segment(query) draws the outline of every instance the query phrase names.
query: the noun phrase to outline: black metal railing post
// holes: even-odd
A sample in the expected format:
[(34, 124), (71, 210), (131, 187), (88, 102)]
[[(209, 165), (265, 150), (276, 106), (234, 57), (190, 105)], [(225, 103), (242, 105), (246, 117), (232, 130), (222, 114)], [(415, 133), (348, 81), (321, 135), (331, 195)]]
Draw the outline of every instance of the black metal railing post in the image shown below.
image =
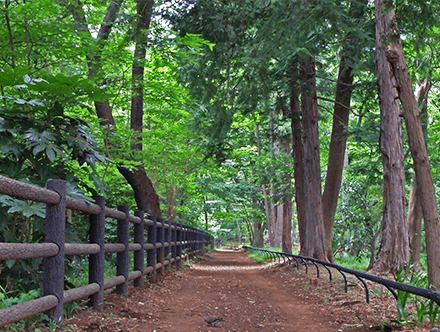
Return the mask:
[(58, 324), (61, 323), (63, 316), (64, 277), (65, 259), (65, 227), (66, 205), (66, 181), (62, 180), (49, 180), (47, 183), (47, 188), (56, 192), (60, 195), (60, 200), (58, 204), (47, 204), (46, 208), (45, 229), (45, 243), (55, 243), (59, 249), (58, 253), (54, 256), (44, 258), (43, 291), (44, 296), (49, 295), (55, 295), (58, 299), (58, 303), (56, 307), (46, 312), (50, 320)]

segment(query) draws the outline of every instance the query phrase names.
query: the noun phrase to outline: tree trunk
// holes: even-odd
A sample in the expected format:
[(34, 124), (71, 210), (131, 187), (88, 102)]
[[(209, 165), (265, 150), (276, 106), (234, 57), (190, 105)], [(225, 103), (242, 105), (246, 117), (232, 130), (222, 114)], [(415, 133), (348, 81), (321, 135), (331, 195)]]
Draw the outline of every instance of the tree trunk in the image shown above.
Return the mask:
[[(282, 251), (290, 253), (292, 252), (292, 195), (290, 187), (291, 181), (293, 179), (289, 176), (283, 180), (285, 184), (281, 193), (282, 204), (280, 204), (279, 215), (281, 220), (279, 221), (281, 230), (281, 241)], [(284, 152), (288, 155), (290, 155), (291, 149), (291, 135), (286, 135), (280, 138), (280, 146)], [(291, 116), (289, 112), (284, 112), (285, 115)]]
[(373, 265), (373, 269), (380, 272), (390, 271), (396, 273), (400, 268), (408, 263), (409, 253), (408, 233), (405, 217), (405, 198), (403, 152), (400, 111), (397, 95), (396, 82), (390, 66), (387, 61), (383, 42), (388, 26), (382, 14), (381, 0), (376, 0), (376, 67), (378, 79), (378, 91), (381, 117), (380, 144), (383, 161), (383, 187), (384, 207), (381, 225), (382, 231), (381, 243), (377, 259)]
[[(265, 212), (267, 228), (269, 241), (270, 245), (273, 246), (272, 244), (273, 234), (273, 226), (271, 220), (271, 214), (269, 209), (268, 194), (267, 189), (266, 191), (266, 187), (263, 183), (262, 188), (263, 194), (264, 212)], [(258, 156), (262, 157), (261, 156), (261, 152), (260, 135), (259, 124), (257, 121), (256, 126), (257, 150)]]
[(301, 111), (299, 103), (299, 93), (297, 84), (298, 76), (297, 62), (296, 61), (292, 63), (292, 74), (290, 80), (290, 108), (293, 145), (292, 151), (294, 162), (294, 178), (296, 211), (298, 223), (298, 230), (300, 246), (300, 254), (307, 252), (306, 245), (305, 203), (304, 180), (303, 149), (301, 115)]
[(159, 198), (150, 179), (147, 176), (145, 170), (143, 166), (139, 166), (134, 169), (131, 169), (123, 167), (118, 167), (119, 172), (120, 172), (131, 186), (133, 188), (135, 201), (136, 201), (138, 209), (152, 215), (157, 216), (161, 215), (159, 204)]
[(291, 201), (289, 202), (285, 202), (283, 205), (283, 217), (282, 226), (283, 230), (282, 235), (282, 252), (292, 253), (292, 203)]
[(273, 229), (274, 227), (274, 246), (282, 246), (282, 242), (283, 224), (283, 204), (279, 204), (274, 206), (276, 212), (275, 215)]
[(255, 216), (254, 215), (253, 230), (254, 231), (253, 238), (253, 246), (256, 247), (263, 247), (263, 230), (261, 220)]
[[(142, 129), (143, 97), (142, 85), (143, 79), (143, 73), (142, 60), (145, 56), (145, 33), (149, 26), (152, 12), (153, 0), (137, 0), (137, 13), (139, 19), (136, 36), (137, 40), (134, 55), (132, 84), (133, 86), (133, 91), (131, 111), (131, 125), (132, 129), (140, 133)], [(120, 165), (118, 169), (133, 189), (138, 209), (156, 216), (160, 216), (159, 198), (155, 190), (151, 181), (146, 174), (144, 168), (140, 166), (133, 170), (127, 169)], [(96, 44), (102, 48), (105, 45), (102, 41), (107, 39), (110, 33), (123, 1), (112, 1), (109, 6), (95, 41)], [(95, 108), (102, 125), (114, 126), (115, 122), (113, 117), (112, 110), (108, 101), (104, 100), (105, 101), (95, 102)], [(88, 28), (84, 11), (79, 3), (70, 5), (70, 10), (75, 21), (79, 26), (81, 31), (88, 31), (91, 39), (93, 39)], [(101, 48), (95, 54), (88, 55), (88, 61), (89, 77), (94, 79), (101, 66)], [(133, 146), (133, 150), (139, 150), (143, 147), (137, 141)]]
[(344, 54), (340, 61), (338, 80), (336, 91), (334, 109), (332, 130), (331, 139), (329, 150), (329, 158), (326, 178), (323, 195), (323, 213), (325, 236), (326, 257), (329, 261), (334, 262), (332, 240), (332, 233), (334, 222), (334, 218), (337, 206), (342, 179), (344, 164), (347, 137), (346, 132), (346, 128), (348, 125), (353, 78), (352, 69), (346, 62)]
[(376, 20), (381, 21), (384, 28), (384, 32), (383, 37), (387, 37), (386, 53), (387, 59), (391, 67), (392, 72), (395, 76), (398, 89), (398, 97), (401, 102), (403, 110), (403, 116), (405, 120), (410, 148), (413, 159), (425, 226), (427, 254), (428, 278), (430, 285), (437, 289), (440, 287), (440, 247), (437, 242), (440, 237), (440, 217), (437, 207), (432, 175), (420, 117), (420, 113), (413, 92), (412, 83), (408, 70), (395, 18), (395, 14), (393, 8), (386, 8), (382, 0), (375, 0), (377, 17)]
[[(176, 194), (178, 190), (178, 189), (174, 183), (170, 184), (172, 185), (167, 186), (167, 207), (168, 205), (166, 216), (167, 219), (173, 221), (175, 218), (175, 209), (174, 209), (176, 198)], [(205, 214), (206, 228), (207, 229), (208, 222), (208, 218)]]
[[(414, 267), (415, 270), (419, 270), (421, 266), (420, 261), (421, 239), (421, 235), (422, 225), (421, 227), (422, 212), (416, 178), (414, 177), (411, 183), (408, 212), (408, 223), (410, 254), (411, 263)], [(416, 95), (421, 115), (424, 135), (426, 135), (427, 129), (427, 97), (430, 87), (430, 82), (427, 78), (417, 83)]]
[[(271, 207), (271, 220), (270, 245), (274, 247), (277, 246), (279, 246), (281, 242), (279, 239), (277, 240), (276, 232), (277, 218), (277, 208), (272, 200), (271, 204), (270, 209)], [(273, 196), (273, 191), (272, 194)]]
[[(356, 36), (354, 39), (348, 34), (343, 48), (339, 67), (335, 98), (331, 139), (329, 150), (329, 158), (326, 178), (323, 195), (323, 212), (325, 236), (326, 256), (329, 261), (334, 262), (332, 242), (332, 233), (341, 184), (345, 160), (347, 135), (345, 130), (348, 125), (351, 98), (353, 87), (353, 67), (347, 63), (356, 61), (352, 55), (353, 43), (356, 43)], [(363, 0), (362, 2), (352, 1), (350, 9), (349, 16), (356, 19), (360, 19), (363, 17), (368, 0)]]
[(308, 55), (303, 55), (300, 64), (300, 68), (305, 90), (302, 93), (302, 117), (303, 139), (303, 152), (304, 182), (305, 206), (306, 230), (305, 234), (306, 248), (306, 252), (302, 253), (307, 256), (325, 260), (324, 231), (321, 186), (318, 121), (317, 98), (316, 92), (315, 65), (314, 58)]
[[(143, 94), (144, 72), (144, 68), (143, 61), (145, 61), (147, 36), (150, 24), (154, 2), (153, 0), (136, 0), (137, 6), (138, 23), (135, 28), (135, 46), (133, 63), (132, 68), (132, 89), (131, 110), (130, 125), (131, 129), (141, 134), (143, 125)], [(137, 140), (132, 147), (133, 150), (142, 150), (141, 135), (135, 138)]]

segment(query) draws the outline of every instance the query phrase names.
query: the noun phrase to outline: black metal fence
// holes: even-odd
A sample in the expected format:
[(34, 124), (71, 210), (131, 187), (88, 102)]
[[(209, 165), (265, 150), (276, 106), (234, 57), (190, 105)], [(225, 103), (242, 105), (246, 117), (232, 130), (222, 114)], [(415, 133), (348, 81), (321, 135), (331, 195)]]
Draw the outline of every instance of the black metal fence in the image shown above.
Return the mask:
[(288, 262), (290, 264), (293, 260), (299, 270), (301, 264), (305, 265), (306, 273), (308, 273), (309, 262), (316, 268), (317, 277), (320, 278), (320, 271), (319, 266), (325, 267), (329, 275), (329, 279), (332, 280), (332, 273), (330, 268), (336, 269), (343, 277), (345, 285), (345, 292), (348, 292), (348, 283), (346, 273), (354, 276), (364, 285), (367, 304), (370, 300), (368, 284), (364, 280), (368, 280), (382, 285), (388, 289), (398, 302), (398, 296), (395, 290), (398, 290), (420, 296), (431, 300), (440, 305), (440, 293), (430, 290), (382, 278), (374, 275), (348, 268), (332, 263), (304, 256), (281, 252), (265, 249), (246, 246), (243, 246), (243, 249), (260, 251), (266, 254), (271, 258), (278, 258), (280, 261), (282, 257), (284, 263)]
[[(204, 231), (153, 216), (145, 217), (143, 212), (137, 210), (134, 215), (130, 215), (128, 206), (120, 206), (115, 210), (105, 207), (105, 198), (97, 197), (94, 205), (66, 195), (66, 182), (61, 180), (49, 180), (45, 189), (0, 176), (0, 193), (24, 200), (46, 203), (45, 234), (44, 243), (0, 243), (0, 261), (44, 257), (43, 286), (43, 297), (9, 307), (0, 310), (0, 327), (13, 323), (36, 314), (45, 312), (53, 322), (60, 323), (63, 317), (63, 304), (88, 297), (91, 306), (98, 310), (104, 310), (104, 290), (115, 287), (118, 292), (128, 296), (129, 281), (134, 280), (134, 286), (142, 287), (147, 274), (153, 279), (171, 265), (178, 265), (180, 261), (188, 256), (200, 253), (213, 239), (211, 235)], [(65, 243), (65, 231), (66, 209), (81, 211), (89, 215), (90, 231), (90, 239), (89, 244)], [(89, 283), (74, 289), (64, 290), (64, 278), (65, 256), (87, 255), (89, 262)], [(104, 258), (106, 253), (116, 253), (116, 276), (104, 281)], [(117, 243), (104, 243), (106, 218), (117, 219)], [(129, 252), (133, 252), (133, 265), (130, 269)], [(134, 243), (129, 243), (131, 238)]]

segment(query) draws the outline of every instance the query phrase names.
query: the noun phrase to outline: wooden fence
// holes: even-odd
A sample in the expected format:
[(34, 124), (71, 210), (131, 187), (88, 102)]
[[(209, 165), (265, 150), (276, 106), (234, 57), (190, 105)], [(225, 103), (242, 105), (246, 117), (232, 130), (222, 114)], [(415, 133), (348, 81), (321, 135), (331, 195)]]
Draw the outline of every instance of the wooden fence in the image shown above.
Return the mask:
[[(116, 291), (128, 296), (129, 281), (134, 280), (134, 286), (143, 287), (144, 277), (148, 274), (154, 281), (157, 273), (163, 273), (165, 268), (179, 263), (185, 257), (199, 253), (212, 241), (212, 236), (205, 231), (152, 216), (145, 217), (143, 212), (137, 210), (134, 215), (130, 215), (128, 206), (119, 206), (117, 210), (106, 208), (104, 197), (97, 197), (94, 205), (66, 195), (66, 183), (62, 180), (49, 180), (45, 189), (0, 176), (0, 194), (6, 194), (19, 199), (46, 203), (45, 234), (44, 243), (0, 243), (0, 260), (11, 260), (44, 257), (43, 286), (43, 297), (9, 307), (0, 310), (0, 327), (13, 323), (36, 314), (45, 312), (53, 322), (61, 323), (63, 316), (63, 304), (85, 298), (89, 298), (89, 305), (98, 310), (104, 310), (104, 290), (116, 287)], [(65, 243), (65, 231), (66, 209), (81, 211), (89, 215), (90, 231), (90, 239), (89, 244)], [(89, 262), (89, 284), (73, 289), (64, 290), (65, 256), (87, 255)], [(104, 280), (104, 258), (105, 253), (116, 253), (116, 277)], [(104, 243), (106, 217), (117, 219), (117, 243)], [(129, 251), (133, 251), (133, 267), (129, 266)], [(134, 243), (129, 243), (132, 237)]]

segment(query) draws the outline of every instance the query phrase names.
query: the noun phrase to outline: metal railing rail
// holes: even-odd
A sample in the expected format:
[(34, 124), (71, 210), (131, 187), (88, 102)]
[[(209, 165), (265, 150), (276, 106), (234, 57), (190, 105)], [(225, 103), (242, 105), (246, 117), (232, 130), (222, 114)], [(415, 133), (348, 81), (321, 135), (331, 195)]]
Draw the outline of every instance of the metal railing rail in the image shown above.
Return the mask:
[(300, 267), (299, 262), (304, 263), (306, 270), (306, 275), (308, 272), (308, 262), (312, 263), (316, 269), (317, 277), (318, 279), (320, 276), (319, 266), (323, 266), (328, 272), (330, 281), (332, 280), (332, 275), (330, 267), (336, 269), (342, 276), (344, 280), (344, 289), (347, 294), (348, 288), (348, 282), (345, 273), (355, 276), (363, 285), (365, 289), (366, 298), (366, 302), (370, 303), (370, 295), (368, 286), (365, 280), (368, 280), (382, 285), (388, 289), (398, 302), (398, 296), (396, 290), (398, 290), (409, 293), (429, 299), (440, 305), (440, 293), (430, 290), (390, 280), (360, 271), (348, 268), (332, 263), (309, 257), (259, 248), (247, 246), (243, 246), (244, 249), (249, 250), (254, 250), (266, 253), (268, 255), (272, 258), (278, 257), (280, 262), (282, 257), (284, 264), (288, 260), (290, 265), (291, 259), (292, 257), (295, 262), (298, 269)]
[[(134, 215), (130, 215), (128, 206), (119, 206), (117, 210), (105, 207), (105, 198), (95, 197), (95, 205), (66, 195), (66, 182), (62, 180), (51, 180), (47, 182), (47, 189), (42, 188), (11, 179), (0, 175), (0, 194), (4, 194), (23, 200), (46, 203), (45, 232), (44, 243), (8, 243), (0, 242), (0, 261), (14, 259), (44, 258), (43, 283), (43, 297), (34, 300), (0, 309), (0, 327), (13, 323), (25, 318), (45, 312), (53, 322), (61, 323), (63, 316), (63, 305), (82, 298), (89, 298), (89, 305), (98, 310), (104, 310), (104, 290), (115, 287), (118, 292), (128, 296), (128, 282), (134, 279), (134, 286), (143, 287), (144, 277), (148, 274), (154, 282), (157, 273), (161, 274), (172, 264), (176, 265), (183, 259), (201, 252), (205, 246), (212, 242), (213, 238), (208, 232), (153, 216), (145, 217), (143, 211), (136, 211)], [(81, 211), (89, 215), (90, 237), (88, 244), (65, 243), (65, 231), (66, 209)], [(80, 287), (64, 290), (64, 278), (65, 256), (87, 255), (89, 262), (89, 283)], [(104, 255), (109, 253), (116, 253), (116, 277), (104, 280)], [(106, 218), (117, 219), (117, 243), (105, 243), (105, 226)], [(129, 267), (129, 252), (133, 252), (133, 267)]]

